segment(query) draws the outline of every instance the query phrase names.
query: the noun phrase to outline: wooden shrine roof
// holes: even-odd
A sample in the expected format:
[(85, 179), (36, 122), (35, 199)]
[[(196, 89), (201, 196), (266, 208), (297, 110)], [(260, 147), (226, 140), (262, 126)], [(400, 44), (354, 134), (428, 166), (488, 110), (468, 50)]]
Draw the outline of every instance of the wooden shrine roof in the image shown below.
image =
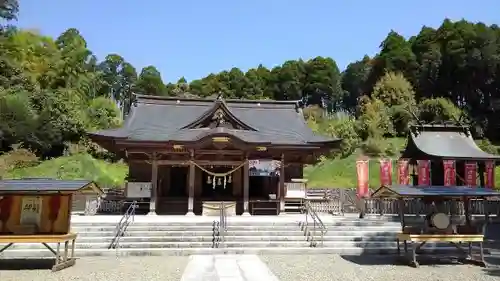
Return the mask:
[[(266, 145), (316, 145), (337, 147), (340, 143), (340, 139), (323, 137), (315, 134), (308, 126), (296, 101), (242, 100), (232, 100), (214, 99), (216, 100), (171, 98), (151, 96), (137, 96), (137, 101), (122, 127), (118, 129), (100, 131), (89, 134), (94, 140), (105, 139), (123, 140), (145, 142), (195, 142), (207, 137), (211, 137), (216, 135), (234, 137), (246, 143)], [(220, 125), (208, 126), (201, 125), (215, 120), (219, 119)]]
[(373, 198), (406, 198), (437, 197), (453, 198), (466, 197), (474, 197), (478, 198), (483, 197), (489, 197), (500, 196), (500, 192), (490, 189), (479, 187), (455, 186), (420, 186), (398, 185), (391, 186), (383, 186), (376, 190), (372, 195)]
[(409, 131), (406, 148), (402, 154), (401, 158), (418, 159), (428, 159), (435, 158), (464, 160), (500, 160), (500, 156), (491, 154), (484, 151), (479, 148), (472, 137), (469, 128), (460, 126), (440, 125), (421, 125), (419, 126), (411, 126)]
[(85, 193), (102, 194), (103, 192), (94, 182), (85, 180), (67, 180), (45, 179), (8, 179), (6, 180), (0, 180), (0, 194), (33, 194), (38, 195), (60, 193), (77, 193), (75, 192)]

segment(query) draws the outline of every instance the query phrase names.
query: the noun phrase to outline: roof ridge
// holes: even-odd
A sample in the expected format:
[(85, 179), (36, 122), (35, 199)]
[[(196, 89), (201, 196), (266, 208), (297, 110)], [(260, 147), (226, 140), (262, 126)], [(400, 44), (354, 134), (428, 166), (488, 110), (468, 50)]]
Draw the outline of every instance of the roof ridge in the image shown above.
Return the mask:
[(297, 104), (300, 100), (271, 100), (267, 99), (263, 100), (241, 99), (221, 99), (213, 98), (208, 99), (204, 98), (187, 98), (181, 97), (163, 96), (143, 95), (135, 94), (138, 103), (142, 103), (142, 101), (148, 101), (146, 100), (157, 101), (181, 101), (188, 102), (215, 102), (218, 100), (223, 100), (224, 102), (231, 103), (255, 104), (261, 103), (262, 104)]

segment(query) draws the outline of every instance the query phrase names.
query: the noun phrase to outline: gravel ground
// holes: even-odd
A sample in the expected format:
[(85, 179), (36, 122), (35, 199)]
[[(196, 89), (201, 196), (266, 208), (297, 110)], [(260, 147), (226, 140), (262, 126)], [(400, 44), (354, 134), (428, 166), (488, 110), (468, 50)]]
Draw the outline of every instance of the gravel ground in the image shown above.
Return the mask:
[(417, 269), (408, 266), (400, 265), (394, 265), (394, 258), (384, 257), (344, 257), (337, 255), (268, 255), (264, 256), (260, 256), (261, 260), (268, 265), (269, 269), (282, 281), (322, 281), (326, 280), (333, 281), (339, 280), (346, 281), (365, 281), (374, 280), (393, 281), (408, 280), (409, 277), (413, 281), (435, 281), (442, 280), (479, 281), (500, 280), (500, 267), (496, 266), (492, 269), (487, 270), (478, 266), (468, 265), (449, 264), (431, 265), (422, 265)]
[[(77, 260), (75, 266), (63, 270), (59, 272), (52, 273), (50, 269), (52, 265), (47, 260), (31, 261), (25, 260), (16, 262), (0, 260), (0, 281), (64, 281), (79, 280), (83, 281), (87, 280), (120, 281), (136, 280), (147, 281), (179, 281), (188, 262), (188, 257), (178, 256), (171, 257), (125, 257), (121, 258), (110, 257), (82, 258)], [(18, 268), (23, 268), (23, 270), (15, 270)], [(27, 271), (27, 267), (32, 268)]]

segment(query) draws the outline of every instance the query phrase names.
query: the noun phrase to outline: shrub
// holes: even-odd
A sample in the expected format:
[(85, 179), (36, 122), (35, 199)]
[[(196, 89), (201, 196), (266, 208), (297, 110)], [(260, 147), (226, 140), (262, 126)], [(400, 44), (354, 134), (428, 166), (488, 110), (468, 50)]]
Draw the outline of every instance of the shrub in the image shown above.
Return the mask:
[(356, 121), (353, 117), (349, 116), (339, 116), (331, 120), (330, 121), (326, 130), (326, 132), (330, 137), (334, 137), (341, 138), (342, 140), (339, 152), (334, 155), (335, 156), (346, 157), (352, 154), (358, 148), (360, 143), (360, 139), (356, 131)]
[(465, 114), (461, 109), (456, 106), (452, 101), (446, 98), (432, 98), (430, 99), (426, 99), (419, 103), (418, 110), (419, 108), (419, 116), (420, 120), (426, 123), (437, 122), (455, 121), (460, 119), (461, 116)]
[(17, 148), (9, 152), (0, 156), (0, 179), (6, 173), (14, 169), (19, 169), (31, 167), (35, 166), (39, 164), (39, 160), (37, 156), (29, 150)]
[(390, 117), (389, 110), (382, 101), (375, 99), (370, 99), (361, 103), (359, 110), (360, 116), (358, 121), (360, 126), (360, 133), (363, 139), (372, 138), (381, 138), (387, 135), (393, 134), (393, 128), (392, 121)]
[(480, 149), (481, 148), (484, 151), (488, 153), (494, 154), (498, 154), (499, 152), (498, 148), (491, 143), (488, 139), (482, 139), (480, 140), (476, 140), (476, 143)]
[(387, 146), (386, 142), (383, 139), (379, 138), (368, 138), (362, 145), (361, 147), (363, 151), (364, 154), (370, 156), (374, 157), (384, 155), (385, 151), (386, 153)]
[(395, 146), (397, 145), (392, 142), (389, 142), (386, 147), (385, 150), (385, 155), (390, 156), (395, 156), (399, 154), (399, 147)]

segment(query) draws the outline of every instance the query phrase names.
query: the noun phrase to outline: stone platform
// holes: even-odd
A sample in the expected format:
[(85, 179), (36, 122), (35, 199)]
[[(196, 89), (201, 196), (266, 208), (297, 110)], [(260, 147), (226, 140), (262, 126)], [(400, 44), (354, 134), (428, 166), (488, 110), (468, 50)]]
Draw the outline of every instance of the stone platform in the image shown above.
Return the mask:
[[(400, 229), (400, 224), (389, 217), (375, 216), (362, 219), (350, 215), (342, 216), (323, 215), (321, 218), (327, 229), (322, 243), (313, 248), (300, 225), (305, 220), (305, 215), (253, 216), (233, 216), (227, 218), (227, 231), (223, 248), (213, 248), (213, 222), (219, 217), (199, 216), (135, 216), (134, 221), (129, 225), (125, 234), (120, 238), (118, 249), (107, 250), (116, 235), (116, 226), (122, 216), (72, 216), (72, 230), (78, 233), (76, 256), (160, 256), (206, 254), (210, 255), (225, 254), (345, 254), (353, 255), (368, 254), (392, 254), (396, 252), (395, 236)], [(47, 257), (51, 254), (38, 244), (18, 244), (1, 254), (0, 257)], [(426, 249), (433, 251), (450, 249), (439, 245), (429, 245)], [(315, 239), (319, 239), (318, 231)]]

